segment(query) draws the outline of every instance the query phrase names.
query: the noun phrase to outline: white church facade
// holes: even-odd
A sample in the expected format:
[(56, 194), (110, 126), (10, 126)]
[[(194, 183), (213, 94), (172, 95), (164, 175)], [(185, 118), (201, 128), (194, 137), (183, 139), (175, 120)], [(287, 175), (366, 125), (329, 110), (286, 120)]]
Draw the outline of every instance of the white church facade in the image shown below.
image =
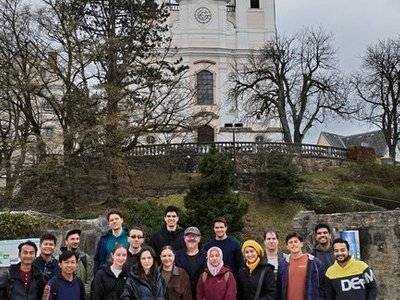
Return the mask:
[[(228, 94), (230, 88), (229, 75), (232, 71), (232, 66), (236, 59), (244, 61), (252, 51), (259, 49), (269, 39), (274, 39), (276, 34), (275, 17), (275, 0), (164, 0), (170, 10), (169, 24), (172, 37), (172, 46), (177, 48), (177, 56), (182, 57), (183, 64), (187, 65), (196, 90), (193, 109), (200, 112), (199, 117), (205, 113), (213, 114), (213, 118), (210, 122), (196, 128), (188, 137), (172, 140), (176, 143), (187, 142), (223, 142), (232, 141), (232, 136), (236, 135), (236, 141), (247, 142), (282, 141), (282, 132), (279, 121), (270, 118), (270, 116), (246, 118), (243, 109), (234, 105)], [(157, 142), (152, 138), (152, 143)]]

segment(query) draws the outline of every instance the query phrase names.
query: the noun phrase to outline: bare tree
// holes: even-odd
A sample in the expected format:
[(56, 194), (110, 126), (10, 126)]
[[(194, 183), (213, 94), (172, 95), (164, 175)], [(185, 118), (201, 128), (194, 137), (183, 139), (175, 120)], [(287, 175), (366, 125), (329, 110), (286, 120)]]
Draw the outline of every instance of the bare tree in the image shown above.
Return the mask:
[(320, 29), (304, 29), (292, 37), (279, 36), (275, 39), (268, 41), (262, 49), (253, 53), (246, 61), (240, 61), (236, 62), (231, 78), (234, 85), (230, 92), (232, 98), (243, 103), (248, 116), (264, 115), (277, 117), (281, 124), (285, 143), (301, 143), (308, 130), (318, 123), (322, 123), (329, 112), (340, 113), (349, 113), (347, 105), (347, 88), (342, 76), (338, 70), (336, 52), (332, 44), (332, 36)]
[(360, 72), (354, 74), (352, 82), (359, 100), (360, 110), (359, 117), (377, 126), (383, 131), (388, 148), (390, 158), (395, 159), (396, 155), (396, 150), (399, 144), (400, 132), (400, 36), (396, 39), (388, 39), (367, 47), (363, 60)]
[(39, 63), (34, 38), (34, 30), (32, 26), (32, 15), (29, 7), (24, 5), (22, 0), (5, 0), (0, 3), (0, 99), (0, 136), (1, 140), (0, 149), (0, 159), (1, 171), (5, 173), (6, 183), (5, 197), (8, 207), (11, 203), (11, 199), (18, 189), (18, 183), (26, 165), (33, 165), (42, 160), (46, 155), (46, 142), (42, 135), (42, 128), (46, 120), (40, 100), (36, 95), (40, 88), (39, 75), (36, 68)]
[(7, 95), (7, 101), (12, 101), (15, 106), (21, 111), (25, 119), (29, 122), (31, 129), (31, 134), (34, 135), (36, 144), (36, 155), (39, 160), (43, 158), (46, 154), (46, 144), (42, 136), (43, 114), (42, 106), (40, 100), (37, 96), (37, 92), (40, 88), (39, 75), (36, 68), (40, 63), (37, 54), (37, 50), (34, 39), (34, 30), (32, 27), (32, 15), (29, 7), (24, 5), (22, 0), (6, 0), (0, 4), (0, 25), (1, 29), (0, 40), (0, 52), (1, 66), (3, 70), (3, 75), (0, 79), (2, 88)]
[(171, 40), (166, 22), (168, 17), (168, 10), (164, 5), (160, 5), (155, 1), (97, 1), (85, 1), (82, 31), (91, 42), (89, 50), (93, 52), (94, 74), (97, 83), (96, 92), (99, 96), (103, 128), (102, 135), (103, 153), (109, 164), (108, 173), (108, 179), (111, 202), (117, 198), (119, 170), (124, 169), (119, 167), (122, 162), (123, 153), (137, 145), (139, 137), (150, 132), (171, 132), (178, 128), (183, 128), (191, 126), (192, 117), (189, 109), (193, 102), (192, 91), (184, 84), (187, 68), (181, 64), (181, 59), (173, 59), (173, 53), (169, 47)]

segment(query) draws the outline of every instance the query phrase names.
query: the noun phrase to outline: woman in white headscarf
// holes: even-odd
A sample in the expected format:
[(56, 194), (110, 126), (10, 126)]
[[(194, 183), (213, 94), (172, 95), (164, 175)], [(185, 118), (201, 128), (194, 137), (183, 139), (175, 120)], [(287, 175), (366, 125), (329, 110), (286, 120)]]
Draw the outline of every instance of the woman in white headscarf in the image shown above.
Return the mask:
[(229, 268), (223, 265), (223, 254), (221, 249), (217, 247), (213, 247), (208, 250), (207, 255), (207, 266), (203, 273), (200, 276), (197, 285), (196, 294), (197, 292), (196, 299), (199, 300), (236, 300), (236, 282), (232, 272)]

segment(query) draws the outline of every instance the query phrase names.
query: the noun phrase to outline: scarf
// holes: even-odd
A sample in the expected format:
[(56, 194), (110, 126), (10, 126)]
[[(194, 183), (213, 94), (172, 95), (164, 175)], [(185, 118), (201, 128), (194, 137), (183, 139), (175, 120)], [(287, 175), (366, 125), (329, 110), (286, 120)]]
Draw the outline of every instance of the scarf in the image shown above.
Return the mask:
[(249, 269), (250, 275), (258, 265), (259, 264), (261, 260), (260, 257), (256, 257), (258, 258), (252, 263), (248, 263), (250, 262), (246, 261), (246, 265)]
[(261, 257), (263, 257), (264, 253), (264, 251), (260, 244), (258, 243), (254, 240), (248, 240), (243, 243), (242, 249), (243, 257), (245, 253), (245, 249), (248, 247), (252, 247), (257, 252), (258, 256), (256, 260), (252, 263), (249, 263), (246, 259), (246, 265), (249, 269), (249, 270), (251, 274), (260, 262), (261, 261)]

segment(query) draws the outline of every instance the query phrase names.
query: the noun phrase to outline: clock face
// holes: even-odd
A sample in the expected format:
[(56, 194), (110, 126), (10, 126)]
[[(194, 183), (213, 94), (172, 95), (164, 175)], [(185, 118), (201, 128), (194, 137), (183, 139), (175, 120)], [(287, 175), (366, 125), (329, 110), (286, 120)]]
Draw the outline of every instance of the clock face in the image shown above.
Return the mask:
[(203, 23), (208, 23), (211, 19), (212, 15), (210, 10), (208, 8), (204, 7), (199, 7), (195, 12), (195, 17), (198, 22)]

